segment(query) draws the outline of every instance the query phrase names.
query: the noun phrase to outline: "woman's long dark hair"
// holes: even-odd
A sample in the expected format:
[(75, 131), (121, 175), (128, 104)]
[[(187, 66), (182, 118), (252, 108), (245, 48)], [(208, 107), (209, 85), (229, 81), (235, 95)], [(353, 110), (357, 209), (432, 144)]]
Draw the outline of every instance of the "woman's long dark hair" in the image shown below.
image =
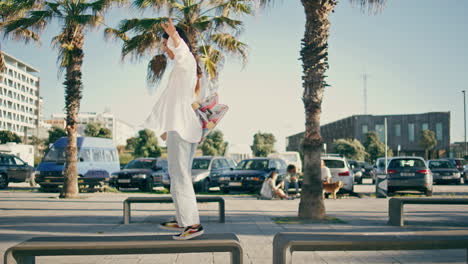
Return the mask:
[[(200, 80), (203, 74), (200, 65), (199, 67), (198, 55), (197, 51), (193, 48), (191, 43), (188, 38), (186, 32), (181, 28), (177, 26), (176, 25), (176, 30), (179, 35), (189, 48), (190, 51), (194, 57), (196, 62), (197, 68), (197, 81), (195, 89), (195, 93), (198, 95), (201, 87)], [(169, 39), (169, 35), (165, 32), (163, 35), (164, 40), (165, 39)]]

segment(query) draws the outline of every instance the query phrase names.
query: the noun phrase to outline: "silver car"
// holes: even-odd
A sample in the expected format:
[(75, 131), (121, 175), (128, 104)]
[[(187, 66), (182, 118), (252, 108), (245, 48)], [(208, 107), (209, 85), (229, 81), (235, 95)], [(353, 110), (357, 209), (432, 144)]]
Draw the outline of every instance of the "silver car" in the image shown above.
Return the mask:
[(432, 196), (433, 188), (433, 178), (432, 173), (423, 158), (419, 157), (394, 157), (389, 160), (387, 171), (388, 187), (388, 196), (392, 196), (395, 192), (399, 191), (410, 190), (423, 192), (427, 196)]
[(329, 168), (332, 175), (332, 182), (342, 181), (343, 185), (344, 186), (340, 189), (346, 192), (352, 193), (354, 190), (354, 175), (353, 171), (347, 161), (346, 158), (333, 156), (325, 156), (320, 158), (325, 162), (325, 165)]

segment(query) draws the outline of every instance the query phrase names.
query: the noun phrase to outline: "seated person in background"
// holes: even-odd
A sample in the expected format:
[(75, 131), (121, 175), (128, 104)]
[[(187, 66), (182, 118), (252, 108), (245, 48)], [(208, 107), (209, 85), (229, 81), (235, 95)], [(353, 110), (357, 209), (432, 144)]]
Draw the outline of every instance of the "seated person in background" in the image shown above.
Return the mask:
[(289, 195), (289, 188), (290, 184), (293, 184), (296, 190), (296, 196), (299, 195), (299, 185), (298, 181), (299, 175), (297, 174), (295, 165), (291, 164), (287, 166), (287, 173), (284, 180), (284, 189), (287, 195), (288, 193)]
[(276, 181), (278, 176), (277, 172), (271, 172), (271, 173), (268, 177), (264, 182), (261, 189), (260, 194), (263, 198), (271, 199), (274, 198), (288, 199), (288, 197), (281, 188), (282, 184), (283, 186), (283, 182), (282, 182), (277, 185), (276, 186)]
[(330, 170), (326, 165), (324, 161), (325, 160), (321, 160), (321, 168), (322, 182), (327, 183), (331, 183), (332, 181), (332, 176)]

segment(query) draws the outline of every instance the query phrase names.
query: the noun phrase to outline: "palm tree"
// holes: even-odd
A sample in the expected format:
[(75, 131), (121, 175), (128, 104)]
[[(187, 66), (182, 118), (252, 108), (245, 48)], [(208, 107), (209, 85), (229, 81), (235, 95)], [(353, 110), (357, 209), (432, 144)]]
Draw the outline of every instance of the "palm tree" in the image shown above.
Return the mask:
[[(15, 19), (22, 17), (30, 10), (34, 8), (38, 8), (42, 4), (38, 1), (32, 0), (26, 1), (4, 0), (0, 0), (0, 31), (3, 31), (6, 24)], [(13, 38), (17, 40), (23, 40), (27, 43), (31, 40), (35, 41), (39, 41), (39, 36), (30, 30), (26, 29), (17, 29), (12, 34)], [(6, 67), (3, 54), (0, 49), (0, 73), (5, 71)]]
[[(320, 132), (320, 128), (321, 106), (325, 87), (327, 87), (325, 71), (329, 68), (328, 59), (328, 41), (330, 24), (329, 17), (338, 2), (337, 0), (301, 0), (306, 16), (305, 34), (302, 40), (301, 58), (303, 63), (303, 84), (304, 90), (302, 99), (304, 103), (306, 120), (305, 125), (305, 133), (302, 145), (304, 156), (304, 178), (298, 214), (300, 218), (313, 219), (325, 219), (325, 209), (322, 194), (320, 159), (322, 144), (322, 138)], [(349, 0), (352, 2), (357, 2), (363, 10), (374, 12), (379, 10), (385, 4), (386, 0)], [(274, 0), (259, 0), (262, 5), (274, 2)]]
[[(225, 60), (226, 55), (231, 55), (240, 58), (245, 64), (247, 59), (247, 46), (236, 38), (242, 30), (243, 23), (235, 18), (252, 13), (252, 8), (255, 1), (249, 0), (195, 0), (191, 1), (181, 0), (134, 0), (133, 6), (140, 10), (151, 8), (160, 13), (166, 10), (178, 26), (184, 29), (190, 42), (192, 50), (210, 80), (216, 80)], [(117, 29), (107, 28), (105, 34), (107, 38), (123, 39), (122, 59), (129, 55), (137, 59), (147, 55), (153, 56), (148, 65), (148, 72), (147, 77), (149, 86), (156, 86), (163, 76), (167, 64), (165, 55), (163, 55), (161, 43), (164, 31), (160, 24), (167, 21), (169, 17), (130, 19), (121, 21)]]
[(31, 11), (24, 17), (13, 20), (5, 25), (5, 32), (10, 33), (19, 30), (25, 30), (29, 29), (37, 33), (43, 30), (52, 20), (56, 20), (61, 28), (59, 34), (52, 39), (52, 43), (59, 53), (58, 59), (59, 65), (61, 71), (65, 70), (65, 81), (63, 82), (65, 89), (66, 127), (68, 139), (68, 144), (66, 150), (66, 158), (63, 189), (60, 195), (61, 198), (74, 198), (78, 196), (77, 169), (77, 135), (78, 115), (82, 93), (82, 66), (84, 55), (83, 48), (86, 30), (92, 28), (99, 26), (103, 20), (103, 12), (114, 3), (122, 3), (122, 0), (99, 0), (91, 2), (84, 0), (56, 0), (54, 1), (44, 1), (43, 5), (40, 9)]

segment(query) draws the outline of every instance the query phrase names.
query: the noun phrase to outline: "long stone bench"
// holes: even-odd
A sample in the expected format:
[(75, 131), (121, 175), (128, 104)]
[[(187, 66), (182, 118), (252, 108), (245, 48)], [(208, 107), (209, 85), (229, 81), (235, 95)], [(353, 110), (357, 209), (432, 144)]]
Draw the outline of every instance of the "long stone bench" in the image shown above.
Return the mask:
[(337, 233), (333, 234), (320, 232), (302, 233), (279, 233), (275, 235), (273, 242), (273, 264), (288, 264), (292, 263), (292, 255), (294, 251), (368, 251), (391, 250), (421, 250), (444, 249), (467, 249), (468, 256), (468, 231), (463, 235), (458, 231), (448, 231), (443, 235), (437, 235), (433, 232), (407, 233)]
[[(173, 203), (172, 197), (165, 196), (163, 197), (129, 197), (123, 202), (123, 206), (124, 224), (129, 224), (131, 220), (131, 204), (134, 203)], [(196, 199), (198, 203), (204, 203), (217, 202), (219, 205), (219, 222), (224, 224), (225, 220), (225, 203), (224, 198), (217, 196), (197, 196)]]
[[(134, 254), (186, 253), (215, 252), (231, 252), (231, 263), (236, 264), (243, 264), (243, 250), (237, 236), (231, 233), (225, 234), (206, 234), (188, 241), (179, 241), (173, 240), (171, 235), (123, 236), (75, 236), (53, 237), (41, 237), (33, 238), (10, 248), (6, 252), (4, 256), (4, 264), (35, 264), (35, 256), (54, 256), (77, 255), (111, 255)], [(156, 257), (155, 262), (158, 262)]]
[(440, 204), (463, 205), (468, 205), (468, 199), (464, 198), (391, 198), (389, 201), (389, 207), (388, 211), (389, 217), (389, 224), (395, 226), (404, 226), (404, 213), (403, 208), (405, 204)]

